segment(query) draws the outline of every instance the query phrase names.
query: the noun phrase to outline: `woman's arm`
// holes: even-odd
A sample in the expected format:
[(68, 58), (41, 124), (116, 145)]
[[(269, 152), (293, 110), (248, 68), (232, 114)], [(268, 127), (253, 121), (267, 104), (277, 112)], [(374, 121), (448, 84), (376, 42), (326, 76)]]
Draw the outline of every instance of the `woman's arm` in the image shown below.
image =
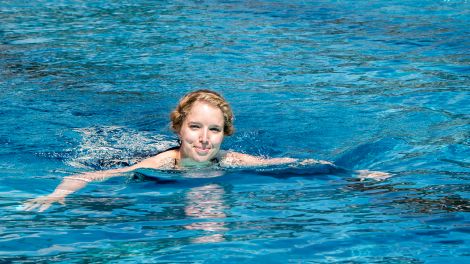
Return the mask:
[(320, 164), (333, 165), (333, 163), (327, 161), (311, 159), (300, 160), (298, 159), (285, 157), (281, 158), (266, 158), (235, 152), (226, 152), (222, 159), (222, 164), (229, 166), (267, 166), (272, 165), (295, 164), (303, 165), (316, 164)]
[(173, 154), (172, 151), (168, 151), (144, 160), (132, 166), (121, 168), (102, 171), (90, 172), (68, 176), (64, 177), (61, 183), (57, 186), (53, 192), (47, 195), (32, 199), (24, 203), (24, 210), (28, 211), (37, 210), (40, 212), (47, 210), (53, 203), (57, 202), (65, 205), (65, 197), (85, 187), (89, 182), (106, 180), (112, 177), (125, 176), (125, 173), (133, 171), (140, 168), (152, 168), (156, 169), (161, 168), (166, 165)]
[[(301, 160), (293, 158), (266, 158), (235, 152), (228, 152), (223, 156), (222, 163), (227, 166), (233, 166), (237, 167), (242, 166), (262, 166), (279, 165), (286, 164), (311, 165), (318, 164), (329, 165), (343, 171), (349, 171), (346, 169), (340, 168), (333, 163), (328, 161), (321, 160), (309, 159)], [(362, 180), (367, 179), (383, 180), (391, 177), (391, 174), (383, 172), (378, 171), (360, 170), (350, 171), (354, 173)]]

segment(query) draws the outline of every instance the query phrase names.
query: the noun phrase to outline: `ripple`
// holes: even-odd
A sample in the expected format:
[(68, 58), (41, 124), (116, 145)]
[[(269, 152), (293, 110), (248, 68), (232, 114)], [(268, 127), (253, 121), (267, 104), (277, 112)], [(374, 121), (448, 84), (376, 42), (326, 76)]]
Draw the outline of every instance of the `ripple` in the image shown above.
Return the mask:
[(55, 40), (48, 38), (38, 37), (36, 38), (31, 38), (23, 39), (12, 41), (11, 40), (10, 44), (15, 45), (33, 44), (38, 44), (50, 42)]

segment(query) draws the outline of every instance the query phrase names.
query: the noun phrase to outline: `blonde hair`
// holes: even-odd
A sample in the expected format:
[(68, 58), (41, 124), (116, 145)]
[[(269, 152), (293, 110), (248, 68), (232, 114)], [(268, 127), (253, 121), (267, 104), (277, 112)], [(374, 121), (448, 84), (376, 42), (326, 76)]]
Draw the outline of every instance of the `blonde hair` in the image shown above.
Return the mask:
[(229, 136), (233, 134), (235, 130), (233, 124), (233, 113), (229, 104), (221, 95), (213, 91), (207, 90), (198, 90), (193, 92), (186, 94), (179, 102), (175, 109), (171, 112), (170, 116), (171, 122), (171, 127), (175, 132), (179, 132), (183, 123), (183, 122), (190, 112), (192, 107), (195, 102), (204, 102), (218, 108), (222, 111), (224, 119), (224, 135)]

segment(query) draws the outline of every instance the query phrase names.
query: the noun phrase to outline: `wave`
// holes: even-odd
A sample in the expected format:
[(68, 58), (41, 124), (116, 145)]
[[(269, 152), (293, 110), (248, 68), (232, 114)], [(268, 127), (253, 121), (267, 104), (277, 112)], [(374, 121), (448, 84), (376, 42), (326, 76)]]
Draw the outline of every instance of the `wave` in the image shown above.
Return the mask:
[(78, 146), (70, 150), (73, 154), (65, 162), (72, 167), (97, 170), (113, 168), (120, 166), (129, 166), (145, 158), (156, 154), (169, 148), (177, 145), (176, 140), (164, 135), (160, 135), (144, 131), (138, 131), (124, 127), (116, 126), (98, 126), (94, 127), (80, 128), (73, 130), (81, 134), (81, 140)]

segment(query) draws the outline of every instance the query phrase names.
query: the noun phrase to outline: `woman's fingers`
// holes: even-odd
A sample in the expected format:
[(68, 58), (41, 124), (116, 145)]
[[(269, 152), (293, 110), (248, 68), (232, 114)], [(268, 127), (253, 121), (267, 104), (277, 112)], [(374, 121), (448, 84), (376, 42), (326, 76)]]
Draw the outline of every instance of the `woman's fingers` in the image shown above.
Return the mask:
[(51, 205), (51, 203), (46, 203), (42, 204), (39, 208), (38, 212), (42, 212), (48, 209)]
[(363, 179), (372, 178), (370, 179), (380, 180), (384, 180), (391, 177), (392, 175), (392, 174), (384, 172), (377, 171), (361, 170), (356, 171), (359, 173), (359, 178)]
[(24, 203), (23, 206), (23, 210), (28, 211), (29, 211), (35, 208), (35, 204), (31, 201), (28, 201)]
[(57, 202), (63, 205), (65, 205), (65, 199), (61, 197), (54, 197), (44, 196), (46, 197), (41, 197), (29, 200), (26, 202), (24, 204), (23, 210), (28, 211), (35, 211), (42, 212), (46, 210), (55, 202)]
[(330, 165), (334, 165), (334, 164), (328, 161), (312, 159), (306, 159), (302, 161), (298, 164), (303, 165), (319, 164)]
[(42, 203), (41, 202), (41, 198), (37, 198), (35, 199), (31, 199), (24, 203), (24, 208), (22, 208), (26, 211), (30, 211), (34, 210), (39, 207)]

